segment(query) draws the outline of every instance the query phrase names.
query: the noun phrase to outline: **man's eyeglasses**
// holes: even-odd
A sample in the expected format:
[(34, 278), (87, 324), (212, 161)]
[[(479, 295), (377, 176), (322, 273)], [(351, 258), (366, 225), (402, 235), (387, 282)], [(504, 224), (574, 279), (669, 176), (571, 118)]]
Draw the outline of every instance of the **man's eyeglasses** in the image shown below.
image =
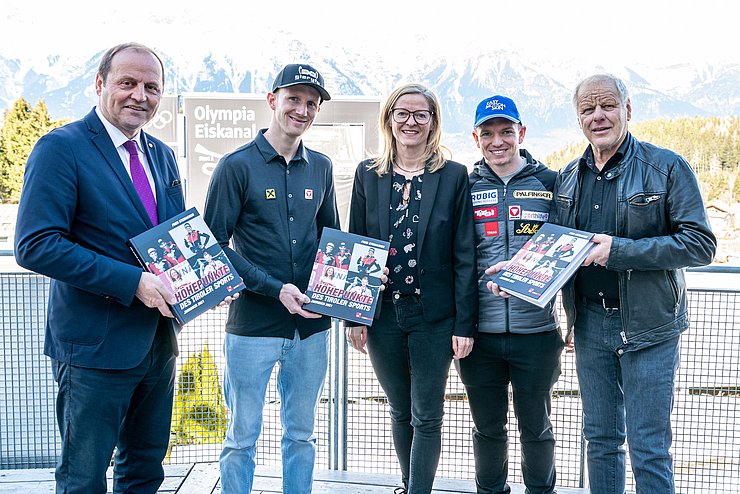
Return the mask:
[(420, 110), (412, 112), (406, 109), (400, 108), (392, 109), (392, 117), (395, 122), (401, 124), (406, 123), (412, 115), (417, 124), (424, 125), (430, 122), (433, 112), (429, 110)]

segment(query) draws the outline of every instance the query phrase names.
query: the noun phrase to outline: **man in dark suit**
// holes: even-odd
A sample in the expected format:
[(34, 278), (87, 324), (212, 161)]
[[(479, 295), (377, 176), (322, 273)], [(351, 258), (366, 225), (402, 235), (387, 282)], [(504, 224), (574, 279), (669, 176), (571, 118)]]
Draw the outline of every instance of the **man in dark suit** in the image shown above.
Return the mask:
[(166, 145), (140, 130), (156, 113), (164, 83), (163, 65), (157, 54), (143, 45), (128, 43), (111, 48), (104, 54), (94, 81), (99, 104), (87, 116), (41, 137), (28, 159), (17, 221), (15, 252), (18, 264), (51, 278), (45, 345), (59, 389), (56, 408), (63, 449), (56, 469), (57, 493), (106, 493), (106, 471), (116, 448), (113, 492), (155, 493), (165, 477), (161, 466), (169, 439), (178, 328), (166, 303), (176, 302), (160, 280), (140, 267), (126, 243), (128, 239), (185, 210), (183, 193), (174, 154)]

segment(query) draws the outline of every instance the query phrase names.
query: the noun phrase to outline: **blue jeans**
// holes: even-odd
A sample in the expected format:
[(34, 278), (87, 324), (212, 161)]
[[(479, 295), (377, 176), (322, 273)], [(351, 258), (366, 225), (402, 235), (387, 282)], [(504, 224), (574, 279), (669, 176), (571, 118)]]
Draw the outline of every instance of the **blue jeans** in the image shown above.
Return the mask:
[(679, 336), (636, 350), (624, 343), (620, 334), (622, 326), (619, 310), (605, 309), (600, 305), (590, 302), (580, 302), (577, 307), (575, 331), (576, 366), (581, 392), (584, 415), (584, 435), (587, 441), (587, 457), (590, 489), (593, 494), (621, 494), (625, 492), (626, 461), (624, 444), (626, 439), (629, 445), (630, 458), (638, 494), (671, 494), (675, 493), (672, 459), (669, 449), (672, 443), (671, 414), (673, 405), (674, 381), (679, 362)]
[(511, 492), (508, 483), (508, 445), (507, 424), (508, 418), (509, 382), (512, 386), (514, 411), (518, 420), (522, 453), (522, 472), (527, 494), (553, 494), (556, 482), (555, 457), (555, 439), (550, 418), (552, 389), (560, 374), (560, 357), (564, 344), (559, 331), (549, 331), (544, 333), (524, 334), (503, 333), (499, 334), (479, 333), (470, 356), (455, 362), (460, 377), (465, 386), (474, 423), (473, 442), (476, 470), (477, 494), (494, 494)]
[(452, 336), (454, 317), (431, 323), (424, 321), (421, 302), (415, 297), (402, 297), (399, 301), (384, 300), (380, 316), (369, 329), (367, 343), (370, 359), (379, 382), (389, 401), (394, 445), (401, 469), (403, 483), (408, 486), (408, 494), (427, 494), (431, 492), (441, 450), (441, 432), (443, 420), (446, 383), (452, 358)]
[(115, 447), (113, 493), (155, 494), (164, 479), (163, 461), (169, 442), (175, 368), (175, 359), (167, 327), (161, 326), (158, 330), (149, 353), (136, 368), (124, 370), (112, 370), (81, 368), (52, 359), (52, 370), (59, 387), (56, 406), (57, 419), (61, 437), (62, 450), (55, 473), (57, 494), (103, 494), (107, 493), (106, 473)]
[(224, 494), (251, 493), (255, 468), (256, 444), (261, 431), (263, 409), (267, 386), (274, 366), (278, 363), (277, 388), (281, 402), (280, 415), (283, 431), (281, 443), (284, 494), (306, 494), (311, 493), (316, 449), (316, 438), (314, 434), (315, 413), (322, 392), (328, 366), (328, 331), (321, 331), (301, 341), (296, 330), (293, 340), (274, 337), (254, 337), (226, 334), (224, 344), (226, 363), (224, 382), (225, 400), (231, 415), (220, 459), (221, 487)]

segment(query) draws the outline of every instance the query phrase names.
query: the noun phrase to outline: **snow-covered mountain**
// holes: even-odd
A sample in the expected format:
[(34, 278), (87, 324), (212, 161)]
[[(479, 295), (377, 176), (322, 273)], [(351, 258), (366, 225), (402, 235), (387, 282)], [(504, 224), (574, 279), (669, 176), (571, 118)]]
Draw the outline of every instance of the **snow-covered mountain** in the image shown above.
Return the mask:
[[(399, 65), (380, 58), (351, 52), (341, 47), (311, 46), (295, 40), (287, 43), (273, 44), (266, 56), (264, 50), (205, 53), (202, 57), (183, 53), (172, 55), (160, 52), (166, 67), (166, 90), (170, 93), (201, 92), (227, 92), (264, 93), (279, 70), (286, 62), (307, 61), (317, 67), (324, 76), (331, 94), (385, 96), (399, 83), (412, 81), (425, 83), (435, 91), (442, 102), (445, 131), (451, 134), (466, 134), (470, 132), (475, 106), (482, 98), (496, 93), (511, 96), (517, 103), (530, 133), (552, 138), (577, 132), (570, 94), (578, 80), (591, 73), (609, 71), (624, 79), (632, 93), (633, 119), (637, 121), (665, 117), (728, 115), (740, 115), (740, 64), (715, 66), (683, 64), (664, 67), (632, 66), (586, 65), (573, 62), (529, 60), (515, 53), (502, 51), (461, 54), (453, 58), (420, 55), (414, 64)], [(22, 95), (33, 104), (39, 99), (44, 99), (53, 117), (79, 118), (95, 104), (94, 75), (102, 52), (98, 52), (81, 62), (73, 62), (57, 54), (33, 63), (0, 56), (0, 110), (4, 110)]]

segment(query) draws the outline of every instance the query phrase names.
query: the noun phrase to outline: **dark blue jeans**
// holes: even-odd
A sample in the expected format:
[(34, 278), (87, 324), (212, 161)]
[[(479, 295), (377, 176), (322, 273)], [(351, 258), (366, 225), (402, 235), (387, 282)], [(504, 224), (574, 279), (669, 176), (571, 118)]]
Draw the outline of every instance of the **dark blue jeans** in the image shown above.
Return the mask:
[(167, 329), (160, 326), (150, 352), (136, 368), (125, 370), (111, 370), (83, 368), (52, 360), (52, 370), (59, 387), (56, 406), (58, 424), (61, 436), (62, 450), (55, 473), (57, 494), (103, 494), (107, 492), (106, 473), (116, 446), (113, 493), (155, 494), (164, 479), (162, 463), (169, 443), (175, 364), (175, 359)]
[(527, 334), (504, 333), (500, 334), (480, 333), (469, 356), (456, 362), (456, 367), (465, 386), (474, 423), (473, 442), (476, 467), (476, 485), (478, 494), (508, 493), (511, 489), (507, 483), (508, 467), (508, 385), (512, 385), (514, 411), (518, 420), (522, 453), (522, 472), (527, 494), (549, 494), (554, 492), (556, 479), (555, 462), (555, 439), (550, 418), (552, 389), (560, 374), (560, 357), (564, 344), (558, 330), (543, 333)]
[(396, 301), (384, 300), (380, 316), (368, 331), (368, 347), (370, 359), (377, 377), (389, 401), (394, 445), (399, 462), (404, 483), (408, 485), (408, 494), (430, 494), (441, 453), (441, 433), (444, 411), (444, 400), (447, 378), (452, 358), (452, 348), (451, 343), (454, 317), (431, 323), (424, 321), (421, 302), (415, 297), (403, 297)]
[(673, 494), (675, 490), (672, 458), (670, 451), (672, 440), (671, 413), (673, 405), (674, 381), (679, 363), (679, 336), (639, 349), (621, 339), (622, 321), (618, 310), (605, 310), (600, 304), (581, 302), (577, 307), (575, 334), (576, 366), (582, 398), (584, 417), (583, 431), (587, 442), (587, 454), (589, 485), (592, 494), (623, 494), (625, 490), (626, 464), (625, 439), (628, 443), (637, 494)]

